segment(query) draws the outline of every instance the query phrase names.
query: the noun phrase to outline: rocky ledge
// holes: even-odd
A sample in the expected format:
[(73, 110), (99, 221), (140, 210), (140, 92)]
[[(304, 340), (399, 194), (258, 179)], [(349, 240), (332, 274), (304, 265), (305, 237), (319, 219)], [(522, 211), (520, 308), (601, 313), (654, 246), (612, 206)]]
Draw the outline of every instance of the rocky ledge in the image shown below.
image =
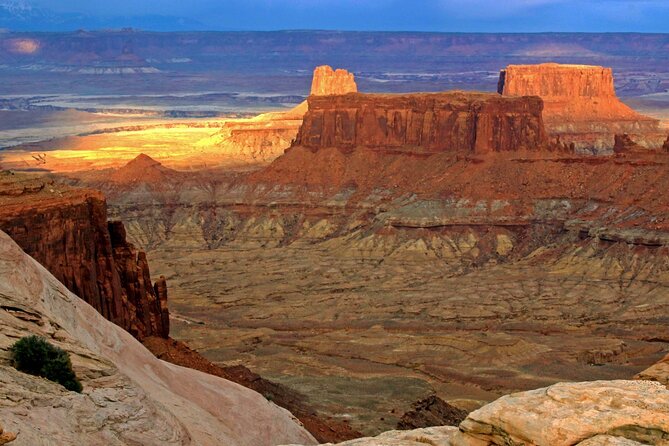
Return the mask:
[(505, 396), (473, 412), (458, 427), (436, 427), (407, 431), (390, 431), (377, 437), (359, 439), (338, 444), (342, 446), (416, 446), (426, 444), (436, 446), (598, 446), (625, 446), (643, 445), (664, 446), (669, 444), (669, 391), (660, 384), (652, 382), (619, 380), (575, 383), (560, 383), (549, 387)]

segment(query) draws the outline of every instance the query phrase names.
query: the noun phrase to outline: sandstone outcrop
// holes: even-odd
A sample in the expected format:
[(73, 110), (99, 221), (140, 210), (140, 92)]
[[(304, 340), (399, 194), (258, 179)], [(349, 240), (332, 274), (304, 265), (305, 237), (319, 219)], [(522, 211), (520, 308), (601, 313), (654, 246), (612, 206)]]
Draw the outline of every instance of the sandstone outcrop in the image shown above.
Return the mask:
[(157, 186), (179, 175), (178, 171), (166, 167), (146, 154), (141, 154), (110, 174), (104, 174), (109, 182), (122, 185), (146, 183)]
[(397, 428), (401, 430), (406, 430), (437, 426), (457, 426), (466, 418), (467, 412), (451, 405), (435, 395), (432, 395), (424, 399), (414, 403), (412, 410), (404, 414), (398, 423)]
[[(224, 379), (161, 361), (154, 356), (127, 332), (103, 318), (95, 309), (73, 294), (44, 268), (26, 254), (4, 233), (0, 232), (0, 368), (0, 386), (3, 390), (0, 406), (4, 428), (19, 434), (15, 444), (20, 445), (56, 444), (61, 445), (126, 444), (159, 445), (217, 445), (270, 446), (279, 443), (315, 443), (313, 437), (286, 411), (273, 404), (261, 395)], [(33, 334), (44, 337), (69, 353), (74, 369), (84, 388), (82, 393), (70, 392), (54, 382), (20, 372), (10, 366), (8, 349), (19, 338)]]
[(655, 381), (659, 382), (665, 386), (669, 387), (669, 355), (668, 355), (656, 364), (652, 366), (635, 376), (636, 379)]
[[(290, 110), (283, 112), (264, 113), (250, 119), (229, 121), (224, 124), (220, 132), (213, 137), (215, 143), (222, 151), (243, 161), (255, 163), (268, 163), (284, 153), (287, 148), (292, 144), (302, 123), (302, 119), (307, 111), (307, 102), (305, 101)], [(358, 91), (354, 75), (343, 69), (333, 70), (330, 66), (324, 65), (315, 68), (312, 79), (311, 96), (322, 96), (339, 95)]]
[(5, 432), (1, 424), (0, 427), (0, 446), (3, 445), (7, 444), (14, 441), (17, 437), (18, 436), (14, 433), (10, 432)]
[(511, 65), (501, 71), (497, 91), (504, 96), (521, 96), (532, 95), (541, 97), (545, 103), (543, 115), (548, 133), (562, 142), (574, 143), (577, 149), (612, 149), (614, 134), (630, 133), (651, 148), (659, 148), (662, 141), (658, 141), (659, 121), (636, 112), (619, 100), (615, 93), (612, 69), (603, 67), (582, 65), (566, 65), (550, 63), (535, 65)]
[(480, 153), (521, 150), (540, 150), (546, 142), (541, 114), (542, 100), (533, 97), (509, 98), (482, 93), (448, 92), (447, 93), (387, 95), (377, 94), (351, 94), (335, 96), (312, 96), (308, 98), (309, 108), (294, 145), (314, 150), (331, 147), (335, 147), (345, 151), (372, 149), (389, 152), (397, 151), (412, 154), (427, 154), (443, 152)]
[(503, 446), (514, 445), (537, 446), (624, 446), (645, 445), (664, 446), (669, 444), (669, 390), (656, 383), (637, 381), (596, 381), (576, 383), (561, 383), (545, 388), (505, 396), (469, 414), (459, 427), (435, 427), (410, 431), (391, 431), (374, 438), (366, 438), (340, 443), (340, 446), (411, 446), (419, 444), (429, 444), (435, 446)]
[(104, 317), (122, 327), (138, 338), (153, 335), (167, 337), (169, 332), (166, 287), (162, 279), (155, 288), (151, 281), (146, 255), (127, 242), (122, 222), (107, 223), (107, 211), (105, 197), (95, 190), (74, 189), (31, 176), (2, 173), (0, 177), (0, 229), (6, 232), (30, 255), (52, 272), (67, 288), (97, 309)]
[(330, 95), (341, 95), (353, 92), (357, 92), (357, 86), (353, 74), (344, 69), (339, 69), (333, 70), (329, 65), (323, 65), (315, 68), (313, 75), (312, 84), (310, 94), (319, 96)]
[[(565, 446), (578, 444), (600, 434), (606, 434), (652, 445), (669, 445), (669, 391), (657, 383), (641, 381), (596, 381), (579, 383), (559, 383), (547, 388), (508, 395), (470, 414), (460, 425), (461, 434), (456, 437), (455, 443), (484, 445), (525, 444), (543, 446)], [(479, 442), (466, 443), (469, 437)]]

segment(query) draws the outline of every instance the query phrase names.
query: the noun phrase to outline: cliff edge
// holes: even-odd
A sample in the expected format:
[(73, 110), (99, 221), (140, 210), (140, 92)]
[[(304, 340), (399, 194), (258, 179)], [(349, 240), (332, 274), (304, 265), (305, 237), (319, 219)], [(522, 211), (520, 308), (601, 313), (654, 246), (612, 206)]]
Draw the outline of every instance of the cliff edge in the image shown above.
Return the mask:
[(152, 284), (146, 255), (127, 242), (125, 230), (121, 222), (108, 222), (106, 201), (102, 193), (94, 190), (70, 188), (36, 176), (1, 172), (0, 177), (0, 229), (12, 237), (23, 250), (43, 265), (72, 292), (94, 307), (107, 319), (125, 329), (138, 339), (148, 336), (168, 337), (169, 333), (169, 316), (167, 306), (167, 290), (164, 277)]

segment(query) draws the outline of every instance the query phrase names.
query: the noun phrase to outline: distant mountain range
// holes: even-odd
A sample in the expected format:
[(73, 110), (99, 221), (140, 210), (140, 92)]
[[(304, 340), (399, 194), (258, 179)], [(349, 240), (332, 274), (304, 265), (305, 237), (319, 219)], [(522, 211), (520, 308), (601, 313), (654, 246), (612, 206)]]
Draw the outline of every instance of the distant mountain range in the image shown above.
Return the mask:
[(36, 7), (26, 0), (0, 0), (0, 29), (11, 31), (70, 31), (80, 29), (107, 29), (140, 28), (161, 31), (196, 30), (205, 28), (202, 23), (188, 18), (159, 15), (118, 16), (114, 17), (95, 17), (83, 14), (55, 12), (49, 9)]

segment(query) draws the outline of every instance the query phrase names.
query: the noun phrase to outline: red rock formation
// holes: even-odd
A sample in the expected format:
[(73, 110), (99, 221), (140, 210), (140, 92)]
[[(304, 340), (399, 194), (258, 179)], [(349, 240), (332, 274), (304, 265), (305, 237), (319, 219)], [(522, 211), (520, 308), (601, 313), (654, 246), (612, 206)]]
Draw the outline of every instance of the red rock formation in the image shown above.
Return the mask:
[(663, 145), (663, 149), (665, 152), (669, 152), (669, 135)]
[(179, 174), (175, 170), (165, 167), (159, 162), (144, 154), (141, 154), (108, 176), (112, 183), (123, 184), (146, 183), (158, 184)]
[(138, 338), (151, 335), (166, 337), (170, 331), (166, 302), (166, 288), (163, 280), (159, 281), (155, 289), (152, 285), (145, 253), (136, 251), (125, 239), (125, 231), (121, 222), (108, 223), (105, 198), (100, 192), (82, 189), (74, 189), (50, 183), (34, 177), (4, 173), (0, 179), (0, 229), (10, 235), (23, 250), (42, 264), (69, 289), (99, 311), (104, 317), (122, 327)]
[(333, 70), (329, 65), (323, 65), (315, 68), (313, 75), (311, 90), (311, 95), (339, 95), (358, 91), (356, 83), (353, 74), (344, 69), (339, 69)]
[(541, 115), (542, 101), (536, 97), (507, 98), (492, 94), (478, 93), (450, 92), (446, 93), (390, 95), (370, 94), (351, 94), (335, 96), (311, 96), (308, 100), (309, 108), (294, 145), (313, 149), (336, 147), (343, 150), (368, 149), (414, 153), (467, 152), (481, 153), (524, 149), (535, 150), (544, 146), (546, 141)]
[(613, 135), (617, 133), (628, 133), (635, 134), (654, 133), (658, 131), (659, 122), (636, 112), (619, 100), (615, 93), (612, 69), (599, 66), (548, 64), (534, 65), (511, 65), (501, 71), (497, 91), (504, 96), (520, 96), (533, 95), (541, 97), (544, 101), (544, 119), (548, 133), (560, 137), (563, 142), (575, 142), (582, 147), (608, 145), (611, 149), (613, 142)]
[[(214, 137), (218, 139), (217, 144), (225, 151), (247, 162), (262, 163), (270, 162), (282, 154), (293, 142), (302, 123), (303, 118), (307, 110), (307, 105), (306, 101), (287, 111), (262, 114), (250, 119), (230, 121), (225, 123), (221, 131)], [(353, 74), (343, 69), (333, 70), (330, 66), (324, 65), (315, 68), (312, 80), (311, 95), (323, 96), (343, 94), (358, 91)]]

